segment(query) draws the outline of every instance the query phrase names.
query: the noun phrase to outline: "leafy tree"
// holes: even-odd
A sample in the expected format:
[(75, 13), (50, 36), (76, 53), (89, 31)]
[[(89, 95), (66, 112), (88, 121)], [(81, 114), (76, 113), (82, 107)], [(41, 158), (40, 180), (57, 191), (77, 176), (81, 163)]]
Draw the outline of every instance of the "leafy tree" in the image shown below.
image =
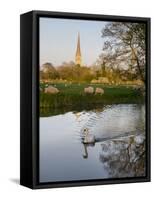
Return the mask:
[(53, 63), (46, 63), (42, 65), (42, 70), (41, 68), (40, 75), (41, 79), (50, 80), (55, 79), (59, 77), (59, 75), (57, 71), (52, 64)]
[(119, 68), (125, 68), (126, 66), (136, 70), (136, 72), (144, 82), (145, 76), (145, 51), (146, 47), (145, 40), (145, 28), (146, 30), (145, 24), (141, 23), (116, 22), (108, 22), (102, 31), (102, 36), (104, 40), (102, 57), (105, 61), (107, 66), (113, 66)]

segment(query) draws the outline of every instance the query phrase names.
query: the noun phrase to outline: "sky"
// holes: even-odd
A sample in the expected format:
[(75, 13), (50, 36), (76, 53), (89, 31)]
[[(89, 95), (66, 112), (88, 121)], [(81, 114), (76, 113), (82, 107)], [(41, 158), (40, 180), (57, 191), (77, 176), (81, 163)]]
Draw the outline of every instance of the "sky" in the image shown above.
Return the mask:
[(74, 19), (68, 19), (48, 18), (40, 17), (40, 39), (39, 37), (40, 43), (40, 66), (47, 62), (51, 62), (55, 66), (61, 65), (64, 61), (65, 62), (75, 61), (75, 56), (77, 43), (78, 31), (80, 34), (80, 42), (82, 58), (82, 64), (89, 65), (93, 64), (101, 53), (103, 46), (103, 40), (101, 36), (101, 31), (107, 22), (99, 21), (78, 20)]

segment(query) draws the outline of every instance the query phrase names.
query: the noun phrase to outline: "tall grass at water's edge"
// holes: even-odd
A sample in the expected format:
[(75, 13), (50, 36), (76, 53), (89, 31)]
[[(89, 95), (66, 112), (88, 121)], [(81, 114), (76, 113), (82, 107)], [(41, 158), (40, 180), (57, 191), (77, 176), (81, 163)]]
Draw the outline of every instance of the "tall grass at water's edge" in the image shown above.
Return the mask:
[[(107, 104), (136, 103), (140, 103), (144, 102), (144, 98), (142, 94), (138, 91), (135, 90), (131, 87), (118, 86), (112, 87), (103, 87), (104, 91), (104, 95), (96, 94), (98, 95), (92, 94), (86, 94), (83, 92), (85, 85), (79, 85), (75, 84), (65, 87), (64, 84), (60, 84), (56, 87), (61, 91), (57, 94), (52, 94), (40, 92), (40, 108), (54, 108), (52, 109), (67, 107), (71, 108), (82, 107), (89, 107), (98, 106), (102, 105)], [(98, 87), (96, 86), (94, 85), (94, 87)]]

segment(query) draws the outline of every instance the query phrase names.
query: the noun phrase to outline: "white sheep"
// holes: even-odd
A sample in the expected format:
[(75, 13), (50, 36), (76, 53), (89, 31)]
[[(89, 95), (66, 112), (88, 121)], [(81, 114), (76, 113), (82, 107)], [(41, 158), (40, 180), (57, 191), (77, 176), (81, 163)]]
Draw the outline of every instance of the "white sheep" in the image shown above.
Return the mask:
[(55, 94), (59, 93), (59, 90), (56, 88), (52, 86), (47, 86), (49, 87), (45, 88), (45, 93)]
[(95, 93), (96, 94), (102, 94), (100, 95), (104, 94), (104, 90), (101, 88), (96, 88)]
[(86, 87), (88, 88), (84, 88), (84, 92), (87, 94), (93, 94), (94, 92), (94, 88), (92, 87)]

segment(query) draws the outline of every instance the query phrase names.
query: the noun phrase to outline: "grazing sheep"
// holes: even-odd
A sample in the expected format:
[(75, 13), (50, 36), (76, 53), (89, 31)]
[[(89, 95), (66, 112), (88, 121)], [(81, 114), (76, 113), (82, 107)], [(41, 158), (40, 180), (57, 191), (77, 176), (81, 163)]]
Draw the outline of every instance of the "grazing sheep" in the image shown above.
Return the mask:
[(141, 93), (144, 97), (145, 95), (145, 87), (143, 86), (133, 86), (133, 88), (135, 91)]
[(109, 79), (106, 77), (99, 77), (99, 83), (108, 84), (109, 84)]
[(96, 94), (102, 94), (100, 95), (104, 94), (104, 90), (101, 88), (96, 88), (95, 93)]
[(142, 87), (135, 85), (131, 87), (135, 90), (138, 90)]
[(47, 86), (49, 87), (45, 88), (45, 93), (55, 94), (59, 93), (59, 90), (56, 88), (52, 86)]
[(84, 92), (87, 94), (93, 94), (94, 92), (94, 88), (92, 87), (86, 87), (88, 88), (84, 88)]

